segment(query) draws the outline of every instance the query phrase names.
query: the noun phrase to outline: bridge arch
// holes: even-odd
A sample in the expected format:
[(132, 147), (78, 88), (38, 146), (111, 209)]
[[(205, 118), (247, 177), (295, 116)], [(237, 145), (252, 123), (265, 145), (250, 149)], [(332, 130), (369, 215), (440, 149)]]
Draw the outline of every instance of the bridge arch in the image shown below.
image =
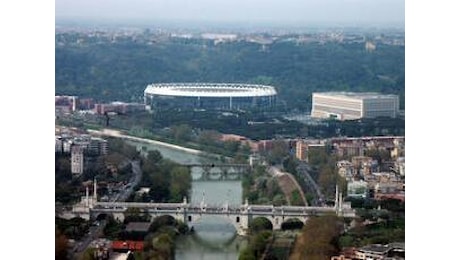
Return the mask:
[(182, 222), (177, 220), (173, 215), (174, 214), (162, 214), (164, 215), (159, 215), (150, 219), (149, 230), (149, 232), (155, 232), (161, 228), (164, 227), (169, 227), (173, 228), (177, 231), (178, 231), (182, 234), (186, 233), (188, 230), (187, 226)]
[(94, 219), (98, 221), (108, 219), (106, 218), (113, 215), (109, 213), (99, 213), (95, 215), (94, 218)]
[(182, 212), (170, 213), (155, 213), (149, 212), (150, 217), (150, 222), (156, 221), (155, 220), (155, 219), (164, 217), (166, 218), (168, 217), (174, 219), (179, 222), (185, 223), (184, 215)]
[(264, 230), (273, 230), (275, 226), (274, 220), (272, 217), (262, 216), (255, 216), (257, 217), (253, 217), (249, 223), (249, 230), (252, 232), (256, 232)]
[(176, 220), (172, 214), (162, 214), (164, 215), (160, 215), (151, 218), (151, 223), (155, 222), (161, 225), (172, 225), (174, 224)]
[(295, 218), (290, 218), (284, 219), (284, 220), (281, 224), (281, 229), (283, 230), (287, 230), (300, 229), (305, 225), (305, 221), (303, 221), (297, 217), (293, 217)]
[(124, 221), (124, 213), (114, 212), (113, 213), (109, 212), (96, 212), (91, 214), (91, 218), (89, 219), (96, 220), (103, 220), (108, 218), (109, 217), (117, 221), (122, 222)]
[(190, 229), (194, 228), (200, 221), (200, 220), (204, 218), (210, 217), (210, 216), (219, 218), (228, 221), (227, 223), (231, 224), (234, 228), (237, 233), (237, 234), (242, 235), (246, 234), (247, 228), (248, 219), (247, 215), (224, 214), (215, 215), (211, 215), (195, 213), (196, 214), (187, 214), (186, 219), (186, 223)]

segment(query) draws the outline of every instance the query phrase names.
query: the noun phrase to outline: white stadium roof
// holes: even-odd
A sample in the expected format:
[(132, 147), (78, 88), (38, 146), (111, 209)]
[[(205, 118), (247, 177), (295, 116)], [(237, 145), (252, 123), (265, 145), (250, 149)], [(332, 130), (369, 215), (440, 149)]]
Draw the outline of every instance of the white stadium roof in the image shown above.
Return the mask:
[(252, 97), (271, 96), (275, 96), (277, 93), (274, 87), (265, 85), (230, 83), (159, 83), (155, 84), (151, 84), (147, 86), (144, 92), (145, 95), (175, 96), (186, 97)]

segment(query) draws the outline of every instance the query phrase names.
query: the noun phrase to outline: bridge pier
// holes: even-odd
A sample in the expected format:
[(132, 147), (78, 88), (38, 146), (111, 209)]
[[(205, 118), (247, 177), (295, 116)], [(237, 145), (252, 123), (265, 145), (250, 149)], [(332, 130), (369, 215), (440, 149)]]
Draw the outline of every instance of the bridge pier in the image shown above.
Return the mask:
[(245, 236), (248, 234), (249, 228), (249, 218), (248, 214), (241, 214), (240, 216), (236, 216), (235, 220), (235, 224), (234, 224), (237, 230), (237, 234), (241, 236)]
[(120, 212), (122, 213), (112, 213), (113, 216), (115, 220), (122, 222), (124, 221), (125, 217), (124, 212)]
[(284, 217), (281, 217), (281, 220), (279, 216), (275, 216), (277, 217), (272, 217), (272, 221), (271, 219), (273, 230), (281, 230), (281, 226), (284, 221)]

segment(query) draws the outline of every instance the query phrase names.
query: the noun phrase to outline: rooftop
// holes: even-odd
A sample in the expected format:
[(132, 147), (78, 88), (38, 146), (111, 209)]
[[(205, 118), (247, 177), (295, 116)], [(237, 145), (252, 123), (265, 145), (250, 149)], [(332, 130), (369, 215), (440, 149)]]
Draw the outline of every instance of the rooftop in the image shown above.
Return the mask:
[(142, 251), (143, 249), (143, 241), (113, 241), (112, 244), (112, 249), (117, 250), (131, 250)]
[(126, 231), (129, 232), (135, 231), (142, 232), (147, 232), (150, 226), (150, 223), (148, 222), (130, 222), (126, 227)]
[(144, 95), (156, 95), (175, 96), (198, 97), (248, 97), (273, 96), (277, 94), (275, 88), (271, 86), (254, 84), (234, 83), (156, 83), (148, 85), (144, 91)]
[(398, 97), (398, 95), (390, 94), (383, 94), (375, 92), (315, 92), (314, 95), (321, 95), (333, 97), (349, 98), (360, 99), (372, 99), (387, 98), (392, 97), (390, 98)]
[(390, 247), (386, 245), (376, 244), (370, 244), (372, 245), (367, 245), (362, 247), (357, 250), (361, 251), (370, 252), (374, 253), (381, 254), (388, 252), (391, 248)]

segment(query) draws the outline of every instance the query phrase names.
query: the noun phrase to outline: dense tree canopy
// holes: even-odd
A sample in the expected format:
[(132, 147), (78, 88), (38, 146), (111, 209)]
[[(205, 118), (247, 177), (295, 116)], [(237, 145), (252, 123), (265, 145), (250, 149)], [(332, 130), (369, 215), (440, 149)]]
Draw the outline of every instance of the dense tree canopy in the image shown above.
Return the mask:
[(336, 90), (345, 91), (376, 91), (387, 93), (401, 94), (402, 106), (404, 99), (405, 46), (380, 45), (373, 53), (366, 52), (362, 43), (312, 43), (299, 45), (292, 42), (276, 42), (270, 45), (267, 51), (261, 51), (259, 44), (240, 41), (215, 45), (205, 41), (178, 41), (170, 40), (148, 44), (127, 40), (123, 42), (112, 43), (108, 41), (86, 45), (56, 45), (55, 51), (56, 85), (56, 94), (67, 94), (94, 97), (101, 100), (141, 101), (143, 91), (147, 84), (155, 82), (237, 82), (270, 84), (276, 87), (283, 105), (289, 108), (308, 109), (311, 102), (311, 92)]
[(303, 229), (301, 234), (296, 241), (293, 252), (290, 257), (290, 259), (314, 259), (312, 260), (330, 259), (330, 257), (338, 252), (337, 240), (342, 230), (343, 224), (337, 216), (330, 216), (314, 217), (309, 219)]
[(149, 151), (146, 158), (142, 160), (142, 168), (143, 174), (141, 182), (141, 185), (150, 187), (150, 192), (139, 199), (146, 202), (152, 201), (159, 202), (180, 202), (183, 198), (188, 196), (188, 193), (191, 187), (192, 178), (189, 169), (171, 161), (163, 158), (158, 151), (154, 150), (155, 151)]

